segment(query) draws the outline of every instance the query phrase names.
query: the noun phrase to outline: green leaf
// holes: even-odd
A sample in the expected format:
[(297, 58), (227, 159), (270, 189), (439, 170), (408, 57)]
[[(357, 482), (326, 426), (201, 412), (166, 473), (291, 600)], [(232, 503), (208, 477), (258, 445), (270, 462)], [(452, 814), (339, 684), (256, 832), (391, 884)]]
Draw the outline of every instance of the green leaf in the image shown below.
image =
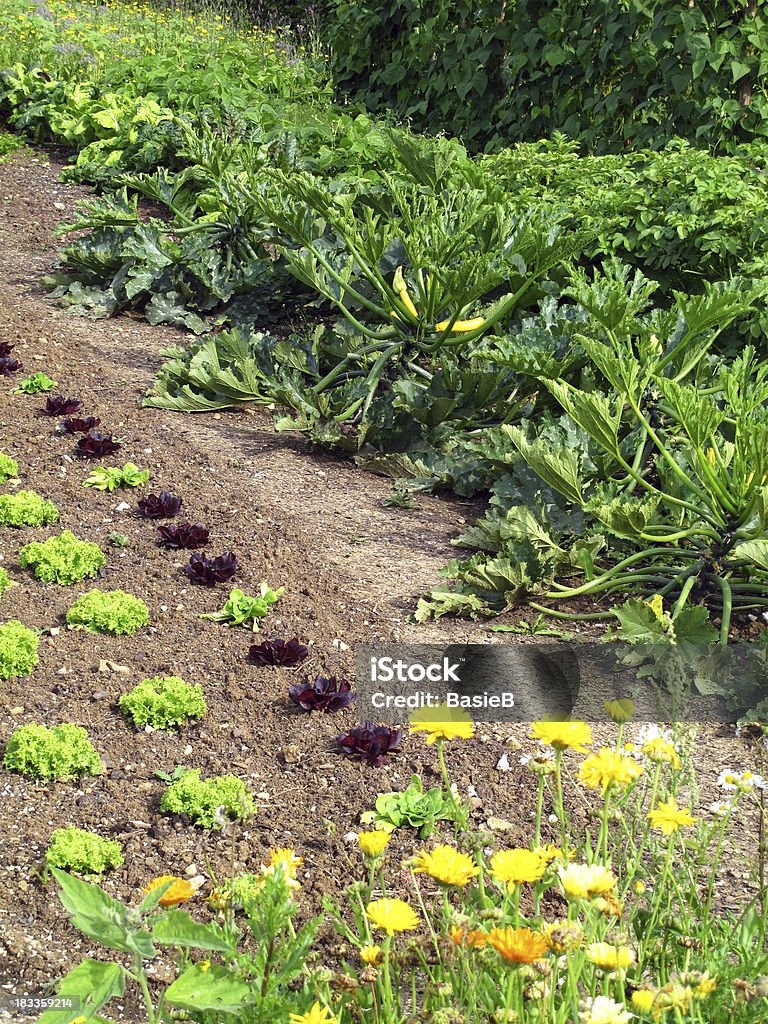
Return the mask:
[(504, 425), (501, 430), (512, 442), (526, 461), (540, 478), (571, 502), (581, 504), (583, 500), (582, 484), (580, 470), (581, 456), (576, 450), (563, 448), (553, 449), (551, 444), (543, 440), (529, 441), (520, 427)]
[(153, 940), (159, 944), (217, 951), (229, 954), (233, 953), (237, 944), (237, 936), (228, 935), (226, 931), (215, 923), (204, 924), (194, 921), (187, 911), (177, 909), (168, 911), (159, 918), (152, 929)]
[(168, 1003), (179, 1008), (195, 1012), (212, 1010), (235, 1012), (244, 1006), (253, 1003), (257, 998), (257, 993), (247, 984), (239, 979), (222, 966), (211, 965), (207, 970), (196, 964), (187, 968), (166, 991), (165, 996)]
[[(139, 912), (128, 909), (96, 885), (77, 879), (60, 869), (50, 868), (61, 889), (59, 897), (66, 910), (70, 913), (72, 924), (89, 937), (109, 948), (133, 954), (138, 954), (143, 958), (153, 958), (156, 954), (149, 932), (141, 926)], [(132, 920), (135, 915), (138, 919)]]
[(81, 1016), (91, 1021), (98, 1011), (113, 998), (122, 996), (125, 988), (125, 976), (123, 968), (118, 964), (86, 959), (70, 971), (59, 983), (56, 995), (79, 997), (79, 1002), (70, 1010), (51, 1009), (43, 1012), (36, 1024), (69, 1024)]

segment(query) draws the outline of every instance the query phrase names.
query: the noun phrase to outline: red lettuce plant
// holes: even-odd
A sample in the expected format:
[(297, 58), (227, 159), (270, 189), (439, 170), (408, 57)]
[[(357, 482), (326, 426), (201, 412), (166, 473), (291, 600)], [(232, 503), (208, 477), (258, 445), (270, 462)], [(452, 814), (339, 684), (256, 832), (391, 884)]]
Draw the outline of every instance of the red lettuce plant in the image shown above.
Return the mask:
[(239, 571), (239, 565), (234, 554), (230, 552), (211, 559), (207, 558), (203, 553), (196, 553), (191, 556), (188, 564), (182, 568), (182, 572), (194, 583), (210, 586), (230, 580)]
[(18, 360), (8, 355), (0, 356), (0, 376), (10, 376), (23, 369), (23, 364)]
[(137, 504), (137, 513), (147, 519), (172, 518), (179, 514), (182, 503), (181, 498), (163, 490), (158, 494), (153, 493), (139, 500)]
[(365, 720), (359, 726), (352, 729), (347, 733), (336, 738), (336, 750), (340, 754), (366, 762), (374, 767), (380, 767), (384, 762), (387, 755), (399, 753), (402, 740), (402, 730), (376, 725)]
[(308, 647), (300, 643), (297, 637), (289, 640), (280, 639), (266, 640), (259, 644), (251, 645), (248, 652), (251, 660), (254, 664), (262, 666), (268, 665), (286, 667), (294, 667), (304, 661), (308, 654)]
[(77, 453), (85, 457), (94, 458), (99, 458), (113, 453), (119, 450), (121, 445), (112, 435), (96, 430), (92, 430), (86, 436), (79, 439), (76, 446)]
[(306, 681), (289, 687), (289, 697), (291, 701), (305, 711), (336, 712), (345, 708), (356, 698), (352, 692), (350, 682), (337, 680), (336, 676), (326, 677), (318, 675), (313, 682)]
[(0, 358), (9, 356), (11, 352), (15, 347), (15, 345), (8, 342), (0, 341)]
[(157, 528), (158, 543), (167, 548), (176, 550), (202, 548), (209, 540), (209, 530), (201, 525), (187, 522), (182, 522), (177, 525), (169, 526), (161, 526)]
[(57, 416), (69, 416), (80, 411), (82, 407), (82, 401), (72, 398), (66, 398), (62, 396), (48, 396), (43, 409), (44, 414), (52, 417)]
[(100, 425), (101, 420), (97, 417), (91, 416), (86, 418), (70, 417), (61, 420), (57, 426), (58, 432), (66, 434), (87, 433)]

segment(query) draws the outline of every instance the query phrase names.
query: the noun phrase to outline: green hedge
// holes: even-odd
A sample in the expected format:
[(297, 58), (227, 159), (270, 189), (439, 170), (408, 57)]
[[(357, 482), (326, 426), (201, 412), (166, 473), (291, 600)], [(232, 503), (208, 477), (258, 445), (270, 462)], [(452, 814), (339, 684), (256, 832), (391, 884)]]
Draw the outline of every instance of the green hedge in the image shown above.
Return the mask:
[(328, 16), (323, 22), (339, 88), (374, 111), (389, 107), (421, 128), (457, 133), (476, 148), (494, 149), (513, 142), (539, 139), (558, 129), (599, 152), (619, 151), (629, 146), (659, 147), (671, 133), (722, 151), (768, 133), (768, 100), (765, 89), (768, 66), (768, 17), (765, 0), (719, 3), (706, 0), (689, 5), (685, 0), (558, 0), (495, 0), (477, 5), (466, 0), (394, 0), (378, 5), (359, 4), (356, 0), (328, 0)]

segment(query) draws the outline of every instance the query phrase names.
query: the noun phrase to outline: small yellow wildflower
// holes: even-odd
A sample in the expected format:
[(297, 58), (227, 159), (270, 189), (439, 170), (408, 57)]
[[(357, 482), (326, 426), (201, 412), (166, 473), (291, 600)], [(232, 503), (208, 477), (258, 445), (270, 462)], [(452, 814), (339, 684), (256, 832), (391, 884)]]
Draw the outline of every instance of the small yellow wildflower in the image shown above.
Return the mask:
[(551, 722), (540, 721), (533, 723), (530, 737), (561, 750), (569, 748), (582, 753), (587, 753), (587, 746), (592, 743), (591, 727), (586, 723), (579, 721)]
[(410, 720), (410, 733), (425, 732), (427, 744), (433, 744), (439, 740), (462, 739), (469, 739), (473, 737), (475, 732), (474, 723), (469, 715), (461, 709), (455, 708), (449, 708), (444, 704), (436, 707), (423, 709), (413, 715)]
[(289, 1020), (290, 1024), (336, 1024), (336, 1019), (327, 1008), (322, 1006), (317, 1000), (305, 1014), (289, 1014)]
[(658, 829), (665, 835), (670, 835), (682, 827), (689, 827), (695, 825), (695, 820), (688, 809), (678, 807), (674, 795), (667, 801), (660, 801), (657, 808), (648, 812), (647, 817), (650, 821), (653, 828)]
[(262, 863), (262, 875), (271, 875), (281, 870), (286, 883), (289, 888), (296, 889), (300, 888), (300, 884), (297, 879), (297, 871), (304, 862), (303, 857), (298, 856), (291, 848), (271, 848), (269, 852), (270, 859), (269, 863)]
[(391, 936), (396, 932), (415, 930), (419, 927), (419, 919), (411, 907), (405, 901), (395, 898), (384, 898), (369, 903), (366, 908), (366, 914), (374, 926), (380, 928)]
[(381, 856), (385, 848), (391, 839), (391, 833), (381, 830), (374, 830), (358, 834), (358, 844), (363, 855), (370, 858), (377, 858)]
[(602, 748), (600, 751), (589, 756), (581, 764), (578, 775), (579, 780), (589, 789), (601, 788), (603, 796), (611, 786), (627, 786), (636, 780), (642, 773), (643, 767), (630, 758), (624, 756), (610, 748)]
[(568, 864), (559, 866), (558, 871), (559, 878), (567, 898), (572, 899), (588, 899), (595, 896), (604, 896), (614, 890), (617, 884), (617, 878), (610, 869), (598, 864), (591, 865), (581, 864)]
[(634, 950), (625, 946), (615, 946), (605, 942), (592, 943), (587, 949), (586, 954), (589, 960), (604, 971), (612, 971), (625, 969), (635, 962), (636, 957)]
[(659, 763), (670, 763), (675, 771), (680, 770), (680, 758), (673, 744), (660, 737), (656, 737), (645, 744), (642, 748), (642, 752), (648, 756), (649, 760)]
[(513, 890), (515, 886), (525, 883), (532, 883), (540, 880), (546, 871), (547, 867), (547, 860), (540, 853), (525, 849), (511, 849), (494, 853), (491, 859), (490, 866), (491, 874), (499, 881), (507, 884), (509, 891)]
[(580, 946), (583, 940), (583, 930), (577, 922), (571, 922), (563, 920), (556, 920), (552, 922), (543, 922), (542, 931), (547, 941), (550, 950), (559, 955), (563, 954), (569, 950)]
[(413, 870), (417, 873), (425, 873), (441, 884), (453, 886), (466, 886), (472, 878), (479, 874), (479, 869), (471, 855), (458, 851), (446, 844), (436, 846), (431, 852), (421, 851), (415, 859)]
[(631, 1016), (629, 1012), (625, 1011), (621, 1005), (609, 997), (600, 995), (590, 999), (579, 1013), (580, 1024), (629, 1024)]
[(361, 960), (367, 965), (377, 967), (382, 961), (383, 955), (382, 948), (377, 945), (367, 945), (361, 948), (360, 953)]

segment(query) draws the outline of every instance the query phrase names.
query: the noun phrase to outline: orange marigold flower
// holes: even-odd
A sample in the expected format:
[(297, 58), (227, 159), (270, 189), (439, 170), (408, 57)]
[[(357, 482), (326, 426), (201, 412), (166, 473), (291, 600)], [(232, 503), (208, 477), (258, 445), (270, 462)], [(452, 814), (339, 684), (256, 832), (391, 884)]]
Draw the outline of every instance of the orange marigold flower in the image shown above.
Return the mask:
[(190, 881), (176, 876), (158, 876), (144, 889), (145, 895), (169, 883), (173, 883), (160, 898), (159, 902), (161, 906), (172, 907), (188, 900), (195, 894), (196, 889)]
[(500, 954), (507, 962), (520, 964), (533, 962), (542, 958), (546, 952), (548, 947), (547, 939), (542, 935), (530, 929), (523, 927), (515, 928), (493, 928), (488, 936), (488, 941)]
[(486, 946), (488, 939), (488, 934), (479, 930), (467, 929), (460, 927), (452, 926), (449, 933), (452, 941), (457, 945), (466, 949), (478, 949)]

